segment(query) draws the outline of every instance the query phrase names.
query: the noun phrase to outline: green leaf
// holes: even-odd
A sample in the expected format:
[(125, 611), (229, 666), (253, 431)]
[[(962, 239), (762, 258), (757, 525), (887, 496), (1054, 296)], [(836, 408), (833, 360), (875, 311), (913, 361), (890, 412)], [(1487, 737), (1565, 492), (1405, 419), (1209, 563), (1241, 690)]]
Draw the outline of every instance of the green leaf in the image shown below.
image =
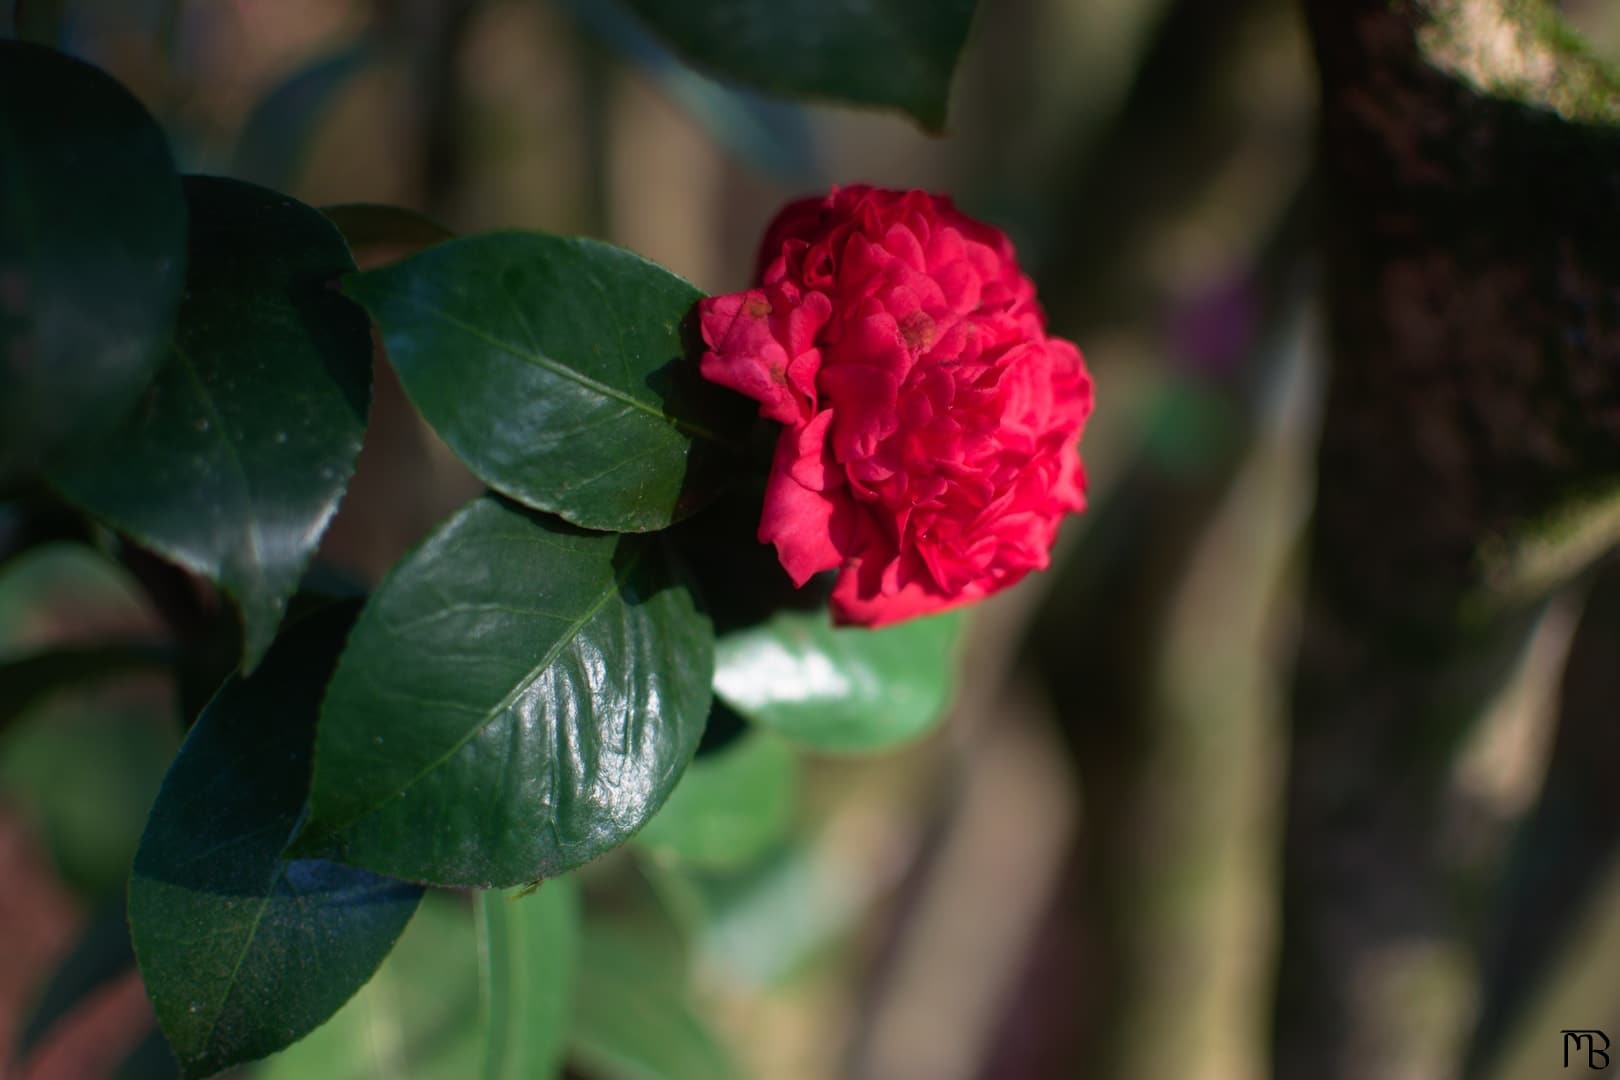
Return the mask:
[(302, 620), (278, 641), (255, 676), (230, 680), (199, 717), (165, 779), (136, 856), (129, 889), (129, 921), (137, 958), (161, 1027), (188, 1077), (204, 1076), (281, 1049), (320, 1025), (370, 978), (412, 916), (422, 890), (343, 865), (282, 857), (303, 808), (319, 697), (352, 617), (353, 605), (341, 605)]
[(877, 750), (908, 740), (927, 732), (941, 715), (950, 698), (954, 672), (954, 648), (962, 622), (959, 612), (918, 619), (876, 630), (832, 627), (825, 612), (784, 612), (755, 627), (725, 635), (717, 642), (715, 691), (720, 698), (752, 720), (810, 746), (826, 750)]
[(792, 747), (769, 732), (756, 732), (739, 738), (717, 752), (696, 758), (665, 805), (636, 837), (636, 843), (647, 850), (700, 866), (723, 868), (744, 864), (758, 857), (788, 832), (796, 807), (798, 790), (797, 757)]
[(931, 132), (944, 128), (951, 78), (974, 16), (975, 0), (627, 0), (629, 6), (695, 66), (772, 94), (903, 109)]
[(607, 1080), (729, 1080), (740, 1074), (721, 1043), (706, 1027), (690, 998), (683, 971), (669, 969), (637, 933), (609, 924), (588, 925), (583, 940), (578, 997), (572, 1035), (573, 1056), (594, 1076)]
[(506, 886), (556, 876), (621, 843), (660, 807), (696, 749), (711, 700), (713, 629), (655, 538), (581, 533), (488, 495), (464, 508), (397, 567), (375, 592), (358, 623), (326, 697), (317, 742), (309, 822), (297, 848), (408, 879), (451, 885)]
[(492, 890), (479, 893), (475, 908), (483, 989), (484, 1077), (517, 1080), (544, 1080), (561, 1074), (572, 1005), (580, 929), (580, 901), (573, 881), (567, 877), (550, 880), (532, 894), (503, 895)]
[(228, 179), (188, 178), (185, 187), (192, 218), (189, 287), (166, 366), (129, 421), (93, 458), (56, 473), (55, 482), (71, 500), (175, 562), (218, 582), (241, 606), (245, 633), (245, 668), (250, 670), (263, 654), (352, 473), (365, 426), (369, 395), (370, 336), (364, 314), (337, 295), (329, 284), (354, 265), (337, 229), (316, 211), (268, 190)]
[(264, 1062), (258, 1069), (259, 1080), (466, 1080), (477, 1075), (481, 1058), (478, 951), (472, 913), (464, 895), (428, 890), (419, 910), (375, 976), (336, 1015), (305, 1038)]
[(703, 294), (684, 281), (627, 251), (592, 240), (509, 232), (467, 237), (437, 246), (400, 263), (346, 278), (345, 290), (371, 312), (407, 393), (428, 422), (482, 481), (519, 501), (588, 528), (622, 532), (659, 530), (699, 508), (721, 489), (736, 465), (726, 450), (729, 429), (749, 423), (737, 400), (701, 378), (683, 343), (681, 325)]
[(43, 47), (0, 39), (0, 252), (0, 473), (43, 467), (69, 453), (82, 453), (126, 418), (165, 357), (164, 347), (180, 300), (185, 270), (186, 206), (162, 132), (134, 97), (103, 72)]

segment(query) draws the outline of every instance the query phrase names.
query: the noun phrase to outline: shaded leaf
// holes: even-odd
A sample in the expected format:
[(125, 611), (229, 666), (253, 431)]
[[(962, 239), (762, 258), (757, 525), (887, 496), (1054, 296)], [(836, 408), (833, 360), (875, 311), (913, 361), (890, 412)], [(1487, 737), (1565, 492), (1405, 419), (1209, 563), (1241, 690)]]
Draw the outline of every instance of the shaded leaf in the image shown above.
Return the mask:
[(464, 1080), (477, 1076), (482, 1050), (479, 1028), (479, 983), (478, 950), (472, 912), (463, 895), (431, 890), (425, 894), (419, 910), (373, 978), (336, 1015), (305, 1038), (263, 1062), (258, 1071), (260, 1080)]
[(319, 696), (352, 619), (353, 605), (341, 605), (305, 619), (279, 639), (257, 674), (228, 681), (194, 725), (166, 778), (142, 838), (129, 887), (129, 921), (137, 958), (160, 1024), (187, 1077), (204, 1076), (281, 1049), (324, 1022), (371, 977), (415, 911), (422, 890), (360, 870), (315, 860), (285, 859), (282, 854), (303, 809)]
[(508, 496), (588, 528), (616, 531), (658, 530), (698, 509), (722, 488), (735, 464), (724, 450), (730, 428), (747, 429), (747, 409), (698, 375), (695, 357), (687, 357), (680, 326), (702, 294), (688, 283), (630, 252), (592, 240), (509, 232), (467, 237), (440, 245), (397, 264), (346, 278), (345, 290), (371, 312), (406, 391), (424, 417), (480, 479)]
[(756, 732), (735, 740), (719, 751), (695, 759), (665, 805), (636, 837), (637, 844), (651, 851), (701, 866), (722, 868), (740, 865), (759, 856), (786, 833), (796, 808), (798, 789), (797, 758), (791, 746), (769, 732)]
[(326, 697), (317, 743), (309, 822), (297, 848), (406, 878), (450, 885), (512, 885), (555, 876), (621, 843), (658, 809), (696, 749), (711, 698), (712, 629), (655, 539), (581, 533), (488, 495), (469, 504), (402, 562), (378, 588), (360, 618)]
[(716, 694), (753, 721), (814, 747), (830, 750), (874, 750), (922, 735), (939, 719), (950, 697), (954, 673), (954, 646), (962, 623), (959, 612), (919, 619), (876, 630), (832, 627), (825, 612), (782, 612), (757, 626), (722, 636), (716, 647)]
[(944, 128), (952, 72), (964, 47), (975, 6), (974, 0), (627, 0), (629, 6), (678, 51), (700, 68), (773, 94), (902, 109), (931, 131)]
[(567, 877), (548, 881), (530, 895), (504, 895), (493, 890), (479, 893), (475, 909), (483, 987), (484, 1077), (539, 1080), (560, 1075), (572, 1009), (580, 928), (580, 902), (574, 882)]
[(50, 465), (68, 454), (82, 454), (127, 417), (166, 356), (164, 349), (180, 299), (185, 271), (186, 209), (166, 141), (156, 123), (124, 88), (95, 68), (40, 46), (0, 39), (0, 252), (0, 474)]
[(824, 187), (816, 158), (811, 118), (799, 105), (768, 99), (716, 81), (682, 63), (648, 31), (641, 21), (615, 0), (560, 0), (564, 7), (592, 33), (658, 83), (667, 95), (707, 128), (715, 139), (744, 161), (796, 186)]
[(172, 358), (128, 422), (94, 457), (58, 472), (53, 479), (71, 500), (175, 562), (215, 580), (237, 601), (243, 616), (247, 670), (262, 656), (353, 470), (365, 425), (369, 396), (370, 339), (364, 314), (334, 293), (329, 283), (354, 265), (340, 234), (321, 214), (287, 197), (237, 181), (194, 177), (185, 182), (192, 218), (189, 287), (171, 348)]

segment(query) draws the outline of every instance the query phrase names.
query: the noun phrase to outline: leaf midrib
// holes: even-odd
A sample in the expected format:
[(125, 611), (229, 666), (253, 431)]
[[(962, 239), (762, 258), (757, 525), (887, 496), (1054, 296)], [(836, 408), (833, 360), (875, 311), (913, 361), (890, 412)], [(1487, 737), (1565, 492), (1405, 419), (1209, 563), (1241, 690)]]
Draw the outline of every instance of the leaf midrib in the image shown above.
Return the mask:
[(406, 293), (403, 298), (446, 323), (476, 338), (492, 348), (563, 378), (602, 396), (621, 403), (680, 431), (720, 446), (731, 448), (732, 443), (704, 425), (684, 417), (667, 414), (608, 384), (599, 381), (573, 368), (552, 359), (537, 351), (530, 351), (494, 336), (414, 294)]

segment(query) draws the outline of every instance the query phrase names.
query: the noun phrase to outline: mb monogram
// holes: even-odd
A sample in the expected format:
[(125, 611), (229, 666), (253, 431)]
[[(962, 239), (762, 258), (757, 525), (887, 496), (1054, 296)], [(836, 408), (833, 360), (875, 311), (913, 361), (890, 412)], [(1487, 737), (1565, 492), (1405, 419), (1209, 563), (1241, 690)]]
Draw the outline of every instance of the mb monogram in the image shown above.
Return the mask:
[(1577, 1055), (1575, 1061), (1577, 1065), (1581, 1063), (1580, 1055), (1584, 1053), (1586, 1066), (1593, 1070), (1606, 1069), (1610, 1063), (1609, 1056), (1610, 1039), (1603, 1031), (1596, 1029), (1564, 1029), (1561, 1033), (1563, 1037), (1564, 1057), (1564, 1068), (1570, 1068), (1572, 1051)]

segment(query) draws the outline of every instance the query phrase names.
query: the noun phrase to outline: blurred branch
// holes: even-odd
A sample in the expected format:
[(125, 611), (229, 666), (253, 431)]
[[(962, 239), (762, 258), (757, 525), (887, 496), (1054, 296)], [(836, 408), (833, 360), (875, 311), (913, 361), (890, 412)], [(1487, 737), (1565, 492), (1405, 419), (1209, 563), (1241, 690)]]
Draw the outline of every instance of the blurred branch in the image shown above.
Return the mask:
[(419, 164), (419, 207), (431, 215), (442, 217), (450, 205), (459, 180), (460, 157), (458, 62), (469, 31), (482, 0), (378, 0), (379, 14), (392, 39), (402, 44), (412, 60), (414, 99), (412, 114), (418, 121), (421, 136)]
[[(1588, 60), (1555, 33), (1541, 4), (1495, 0), (1389, 4), (1388, 0), (1306, 0), (1323, 85), (1323, 164), (1334, 368), (1324, 425), (1305, 637), (1297, 676), (1277, 1037), (1278, 1077), (1432, 1079), (1453, 1073), (1474, 992), (1450, 859), (1439, 832), (1447, 807), (1447, 760), (1530, 638), (1545, 595), (1607, 546), (1567, 519), (1611, 516), (1599, 494), (1620, 479), (1620, 230), (1612, 211), (1620, 184), (1620, 143), (1580, 88), (1605, 84)], [(1503, 574), (1492, 554), (1520, 549), (1527, 536), (1548, 574)], [(1569, 558), (1545, 559), (1565, 536)]]
[(1547, 1033), (1571, 1026), (1606, 1026), (1620, 1015), (1620, 990), (1611, 975), (1620, 952), (1620, 925), (1613, 916), (1620, 863), (1620, 796), (1612, 779), (1620, 765), (1620, 729), (1613, 723), (1620, 681), (1613, 659), (1620, 654), (1620, 564), (1610, 563), (1595, 583), (1580, 620), (1559, 695), (1558, 730), (1539, 799), (1520, 831), (1506, 865), (1483, 950), (1484, 985), (1464, 1076), (1524, 1080), (1545, 1075), (1552, 1054)]

